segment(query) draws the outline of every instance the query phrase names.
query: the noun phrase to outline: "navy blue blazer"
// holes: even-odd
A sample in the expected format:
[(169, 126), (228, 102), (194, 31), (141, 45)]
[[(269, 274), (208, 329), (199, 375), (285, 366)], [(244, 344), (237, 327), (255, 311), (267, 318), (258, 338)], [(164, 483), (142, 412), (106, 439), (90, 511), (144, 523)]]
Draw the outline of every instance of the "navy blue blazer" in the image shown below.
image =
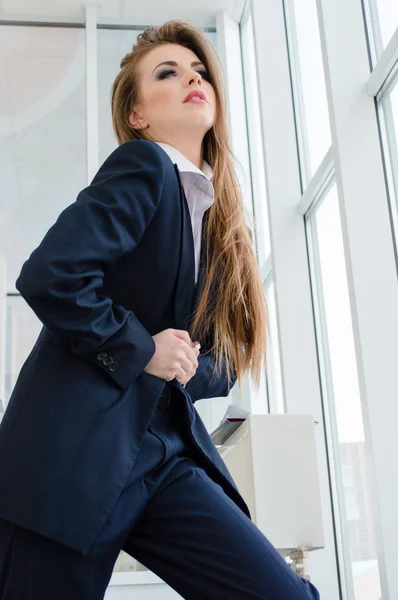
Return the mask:
[(63, 210), (42, 241), (23, 265), (15, 286), (43, 324), (39, 337), (22, 367), (0, 426), (0, 517), (41, 534), (85, 554), (111, 511), (131, 471), (164, 385), (172, 385), (181, 396), (187, 427), (211, 474), (240, 508), (250, 517), (250, 512), (193, 405), (198, 399), (225, 396), (229, 393), (225, 370), (220, 377), (212, 378), (213, 358), (203, 340), (196, 373), (184, 389), (175, 379), (169, 383), (143, 370), (155, 353), (153, 335), (169, 327), (186, 330), (199, 297), (206, 253), (202, 252), (198, 285), (194, 282), (194, 250), (190, 216), (178, 168), (160, 146), (150, 141), (137, 140), (123, 143), (107, 158), (90, 184), (79, 193), (75, 202)]

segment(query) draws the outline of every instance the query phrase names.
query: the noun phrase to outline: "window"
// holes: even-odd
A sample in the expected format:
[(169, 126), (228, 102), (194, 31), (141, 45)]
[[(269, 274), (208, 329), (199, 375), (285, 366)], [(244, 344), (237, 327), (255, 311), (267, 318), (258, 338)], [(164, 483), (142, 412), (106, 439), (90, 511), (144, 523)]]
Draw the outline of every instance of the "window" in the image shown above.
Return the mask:
[(2, 186), (1, 218), (2, 232), (2, 248), (4, 252), (7, 278), (5, 291), (8, 295), (6, 309), (5, 405), (6, 405), (20, 369), (40, 331), (41, 323), (15, 290), (15, 283), (23, 263), (40, 242), (61, 211), (75, 200), (78, 193), (86, 184), (86, 140), (85, 69), (85, 43), (84, 30), (79, 28), (58, 27), (4, 26), (0, 27), (2, 66), (0, 78), (2, 113), (0, 143), (0, 166)]
[(368, 6), (371, 18), (373, 30), (374, 40), (377, 55), (380, 56), (383, 50), (388, 44), (398, 26), (398, 3), (394, 0), (368, 0)]
[(61, 211), (75, 200), (78, 193), (86, 184), (86, 138), (85, 69), (85, 38), (83, 29), (62, 27), (0, 26), (2, 69), (0, 73), (2, 113), (6, 118), (1, 119), (0, 156), (2, 191), (2, 202), (1, 211), (5, 235), (4, 243), (7, 275), (7, 291), (15, 291), (14, 286), (23, 262), (43, 238), (45, 233)]
[[(317, 291), (318, 337), (321, 341), (322, 372), (322, 391), (329, 432), (329, 449), (331, 460), (334, 464), (336, 502), (340, 516), (340, 527), (344, 566), (347, 580), (352, 579), (356, 600), (361, 600), (361, 582), (365, 574), (374, 589), (380, 594), (380, 584), (377, 566), (377, 558), (372, 506), (367, 468), (366, 445), (353, 335), (338, 198), (335, 184), (331, 184), (315, 210), (305, 218), (310, 240), (313, 286)], [(366, 498), (366, 509), (362, 510), (362, 498)], [(368, 596), (372, 600), (379, 600), (377, 596)]]
[(263, 145), (260, 115), (255, 51), (254, 47), (252, 15), (248, 10), (247, 17), (241, 22), (241, 46), (244, 69), (244, 79), (249, 142), (250, 163), (252, 186), (253, 208), (254, 212), (258, 259), (261, 266), (271, 253), (271, 244), (268, 217)]
[(285, 6), (292, 79), (301, 168), (303, 187), (305, 187), (319, 166), (331, 143), (331, 136), (324, 74), (317, 11), (316, 0), (285, 0)]
[(377, 96), (377, 103), (382, 125), (382, 140), (385, 151), (384, 155), (387, 175), (387, 182), (389, 189), (389, 193), (391, 204), (391, 211), (393, 223), (393, 228), (396, 241), (396, 248), (398, 243), (398, 69), (395, 77), (391, 78), (381, 93)]

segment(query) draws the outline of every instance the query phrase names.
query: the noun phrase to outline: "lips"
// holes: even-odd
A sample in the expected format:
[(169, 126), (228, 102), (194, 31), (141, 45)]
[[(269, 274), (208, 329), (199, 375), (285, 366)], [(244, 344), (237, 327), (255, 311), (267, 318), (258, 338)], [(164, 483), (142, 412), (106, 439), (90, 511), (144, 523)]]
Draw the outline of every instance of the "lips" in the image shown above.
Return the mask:
[(207, 101), (206, 95), (202, 91), (198, 90), (193, 90), (187, 95), (184, 101), (184, 103), (188, 102), (190, 99), (196, 96), (205, 101)]

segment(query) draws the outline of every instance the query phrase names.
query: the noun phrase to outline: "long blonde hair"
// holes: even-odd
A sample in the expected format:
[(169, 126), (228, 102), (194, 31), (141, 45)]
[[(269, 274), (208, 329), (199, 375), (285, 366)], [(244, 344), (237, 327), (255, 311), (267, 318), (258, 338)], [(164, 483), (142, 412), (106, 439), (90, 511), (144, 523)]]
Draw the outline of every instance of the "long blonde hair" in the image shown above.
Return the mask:
[(246, 224), (242, 198), (233, 165), (234, 157), (230, 148), (225, 92), (222, 68), (217, 52), (204, 31), (183, 20), (171, 20), (160, 26), (150, 27), (138, 36), (132, 50), (121, 61), (121, 69), (113, 83), (111, 96), (113, 128), (119, 144), (135, 139), (150, 139), (143, 130), (135, 131), (130, 124), (128, 118), (139, 99), (139, 87), (138, 64), (145, 55), (159, 45), (173, 43), (189, 48), (207, 68), (215, 93), (217, 104), (215, 123), (203, 138), (203, 157), (213, 169), (212, 183), (214, 188), (215, 200), (208, 213), (208, 218), (203, 221), (204, 235), (206, 242), (207, 270), (201, 295), (189, 331), (192, 340), (210, 339), (213, 343), (211, 349), (215, 358), (214, 374), (220, 372), (221, 362), (225, 359), (228, 379), (232, 370), (236, 373), (241, 389), (241, 377), (248, 371), (258, 389), (262, 368), (266, 366), (266, 329), (268, 325), (267, 305), (260, 273), (252, 243), (251, 232)]

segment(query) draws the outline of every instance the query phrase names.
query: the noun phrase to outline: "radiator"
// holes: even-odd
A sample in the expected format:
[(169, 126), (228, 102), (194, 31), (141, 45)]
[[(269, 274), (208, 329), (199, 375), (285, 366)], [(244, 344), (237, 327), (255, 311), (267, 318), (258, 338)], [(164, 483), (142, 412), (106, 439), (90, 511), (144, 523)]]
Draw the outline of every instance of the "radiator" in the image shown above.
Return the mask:
[(324, 540), (314, 421), (312, 415), (295, 415), (280, 414), (276, 415), (250, 415), (218, 450), (250, 510), (253, 521), (277, 549), (289, 553), (297, 549), (314, 550), (324, 547)]

